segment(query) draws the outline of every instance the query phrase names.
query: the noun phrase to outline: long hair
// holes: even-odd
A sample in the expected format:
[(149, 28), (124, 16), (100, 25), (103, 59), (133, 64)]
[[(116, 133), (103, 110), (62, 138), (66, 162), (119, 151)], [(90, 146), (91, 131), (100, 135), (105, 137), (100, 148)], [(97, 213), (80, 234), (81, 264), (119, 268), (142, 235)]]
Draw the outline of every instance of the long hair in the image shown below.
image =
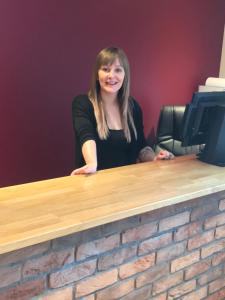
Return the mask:
[(100, 92), (100, 85), (98, 79), (98, 72), (102, 65), (112, 65), (116, 59), (118, 59), (125, 72), (125, 75), (123, 83), (118, 93), (118, 97), (122, 126), (125, 136), (128, 142), (132, 141), (131, 140), (131, 134), (130, 130), (129, 125), (130, 124), (136, 139), (137, 137), (137, 132), (134, 123), (132, 111), (132, 104), (129, 100), (130, 94), (130, 69), (128, 60), (126, 55), (122, 49), (115, 47), (109, 47), (101, 50), (97, 56), (91, 79), (91, 84), (90, 89), (88, 94), (89, 98), (93, 105), (94, 109), (95, 116), (97, 123), (97, 129), (99, 137), (103, 140), (108, 138), (109, 133), (109, 129), (107, 124), (104, 110)]

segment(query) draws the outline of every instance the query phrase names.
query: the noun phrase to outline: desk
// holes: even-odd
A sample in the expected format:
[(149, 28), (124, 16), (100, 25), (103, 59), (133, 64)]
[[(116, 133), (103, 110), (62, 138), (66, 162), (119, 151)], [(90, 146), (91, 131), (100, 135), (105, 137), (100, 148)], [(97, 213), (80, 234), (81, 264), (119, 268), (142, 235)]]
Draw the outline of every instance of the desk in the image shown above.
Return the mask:
[[(83, 176), (65, 177), (4, 188), (0, 189), (0, 252), (3, 256), (0, 260), (4, 266), (4, 258), (10, 252), (22, 251), (26, 248), (33, 247), (37, 244), (50, 245), (46, 252), (55, 252), (53, 245), (63, 237), (90, 230), (131, 218), (137, 222), (134, 227), (141, 228), (142, 234), (149, 223), (141, 217), (164, 208), (161, 215), (163, 218), (166, 207), (183, 207), (176, 216), (187, 220), (183, 222), (178, 220), (177, 226), (179, 231), (179, 226), (193, 222), (197, 226), (195, 220), (191, 220), (190, 210), (194, 200), (198, 201), (198, 197), (206, 201), (207, 208), (210, 204), (209, 198), (213, 197), (220, 207), (214, 214), (221, 214), (225, 208), (223, 201), (223, 194), (225, 190), (225, 169), (198, 161), (194, 156), (184, 156), (171, 161), (159, 161), (100, 171), (93, 175)], [(113, 280), (106, 283), (107, 288), (116, 286), (118, 274), (120, 279), (130, 278), (131, 291), (138, 293), (142, 284), (136, 291), (137, 281), (136, 273), (126, 277), (121, 263), (119, 268), (115, 268), (119, 273), (111, 274)], [(167, 214), (165, 220), (161, 221), (159, 216), (156, 221), (152, 236), (156, 238), (158, 232), (167, 234), (174, 228), (170, 227), (166, 228), (166, 222), (172, 222), (171, 216)], [(126, 228), (120, 230), (119, 239), (113, 247), (107, 246), (106, 252), (119, 247), (125, 243), (121, 239), (126, 239), (123, 234), (128, 230), (136, 230), (137, 238), (139, 238), (138, 229)], [(77, 258), (77, 253), (85, 252), (82, 245), (74, 245), (75, 257), (72, 259), (76, 265), (80, 260), (88, 258), (90, 260), (91, 254)], [(102, 290), (105, 286), (101, 286), (94, 290), (87, 291), (88, 297), (99, 297), (96, 299), (104, 299)], [(76, 287), (77, 300), (86, 295), (79, 277)], [(188, 238), (180, 244), (174, 238), (174, 231), (171, 231), (171, 237), (176, 245), (180, 246), (184, 251), (188, 250)], [(140, 237), (140, 242), (136, 247), (136, 256), (131, 259), (138, 260), (140, 243), (151, 236), (145, 235)], [(49, 271), (42, 271), (44, 277), (57, 271), (59, 266), (51, 267)], [(157, 265), (157, 254), (150, 253), (147, 259), (154, 260), (151, 265)], [(158, 294), (156, 282), (150, 291), (151, 297)], [(53, 278), (50, 282), (50, 288), (57, 288), (66, 285), (53, 283)], [(95, 244), (93, 252), (95, 256), (102, 253)], [(210, 230), (208, 243), (211, 242), (210, 238), (217, 233), (215, 228), (213, 234)], [(23, 257), (21, 265), (27, 270), (27, 265)], [(204, 220), (201, 219), (201, 230), (197, 232), (204, 231)], [(48, 293), (45, 283), (41, 293)], [(162, 295), (168, 293), (169, 288), (161, 291)], [(201, 260), (201, 254), (196, 254), (198, 258), (194, 263)], [(73, 290), (74, 279), (69, 287)], [(40, 277), (41, 271), (34, 274)], [(23, 282), (26, 273), (21, 275)], [(0, 285), (5, 293), (6, 287)], [(136, 243), (128, 238), (127, 242)], [(19, 289), (19, 278), (16, 281)], [(222, 226), (223, 222), (221, 221), (217, 224)], [(72, 267), (71, 259), (68, 264)], [(92, 273), (96, 274), (98, 268)], [(170, 247), (174, 247), (172, 241)], [(179, 252), (177, 256), (183, 256)], [(28, 259), (34, 260), (32, 256)], [(182, 274), (184, 277), (185, 269)], [(186, 204), (190, 201), (190, 205)], [(9, 289), (12, 293), (10, 285)]]

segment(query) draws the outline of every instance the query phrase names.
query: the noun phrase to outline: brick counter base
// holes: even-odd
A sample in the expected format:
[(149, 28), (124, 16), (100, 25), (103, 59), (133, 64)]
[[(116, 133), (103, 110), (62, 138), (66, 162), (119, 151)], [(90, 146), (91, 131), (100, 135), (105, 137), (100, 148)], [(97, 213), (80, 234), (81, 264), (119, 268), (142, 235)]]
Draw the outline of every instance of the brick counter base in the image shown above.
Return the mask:
[(225, 193), (223, 192), (154, 211), (101, 226), (68, 236), (5, 254), (0, 255), (0, 300), (23, 300), (27, 299), (50, 300), (109, 300), (113, 299), (128, 300), (169, 300), (173, 299), (192, 300), (206, 299), (211, 300), (225, 299)]

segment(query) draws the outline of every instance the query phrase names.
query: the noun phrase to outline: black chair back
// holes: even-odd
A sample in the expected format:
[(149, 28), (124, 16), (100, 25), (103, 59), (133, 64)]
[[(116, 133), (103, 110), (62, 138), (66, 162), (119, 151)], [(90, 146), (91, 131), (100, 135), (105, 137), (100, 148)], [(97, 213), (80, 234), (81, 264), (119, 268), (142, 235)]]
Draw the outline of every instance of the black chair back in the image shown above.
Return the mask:
[(175, 156), (179, 156), (189, 154), (196, 154), (200, 152), (202, 145), (199, 145), (187, 147), (183, 147), (181, 144), (181, 138), (183, 121), (183, 117), (185, 109), (185, 106), (166, 105), (162, 107), (159, 118), (156, 136), (156, 140), (155, 151), (157, 153), (161, 150), (166, 150), (172, 152)]

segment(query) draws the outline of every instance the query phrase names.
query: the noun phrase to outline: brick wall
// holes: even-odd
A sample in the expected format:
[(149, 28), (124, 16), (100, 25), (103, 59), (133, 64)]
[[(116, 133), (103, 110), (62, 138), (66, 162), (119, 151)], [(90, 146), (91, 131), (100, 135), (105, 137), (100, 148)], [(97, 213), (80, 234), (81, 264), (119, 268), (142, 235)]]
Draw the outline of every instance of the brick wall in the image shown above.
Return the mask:
[(50, 300), (109, 300), (113, 299), (130, 300), (143, 300), (147, 299), (158, 300), (169, 300), (173, 299), (192, 300), (206, 299), (213, 300), (225, 299), (225, 193), (219, 193), (213, 196), (204, 197), (177, 205), (164, 208), (148, 213), (101, 226), (95, 228), (9, 253), (0, 255), (0, 300), (23, 300), (27, 299)]

